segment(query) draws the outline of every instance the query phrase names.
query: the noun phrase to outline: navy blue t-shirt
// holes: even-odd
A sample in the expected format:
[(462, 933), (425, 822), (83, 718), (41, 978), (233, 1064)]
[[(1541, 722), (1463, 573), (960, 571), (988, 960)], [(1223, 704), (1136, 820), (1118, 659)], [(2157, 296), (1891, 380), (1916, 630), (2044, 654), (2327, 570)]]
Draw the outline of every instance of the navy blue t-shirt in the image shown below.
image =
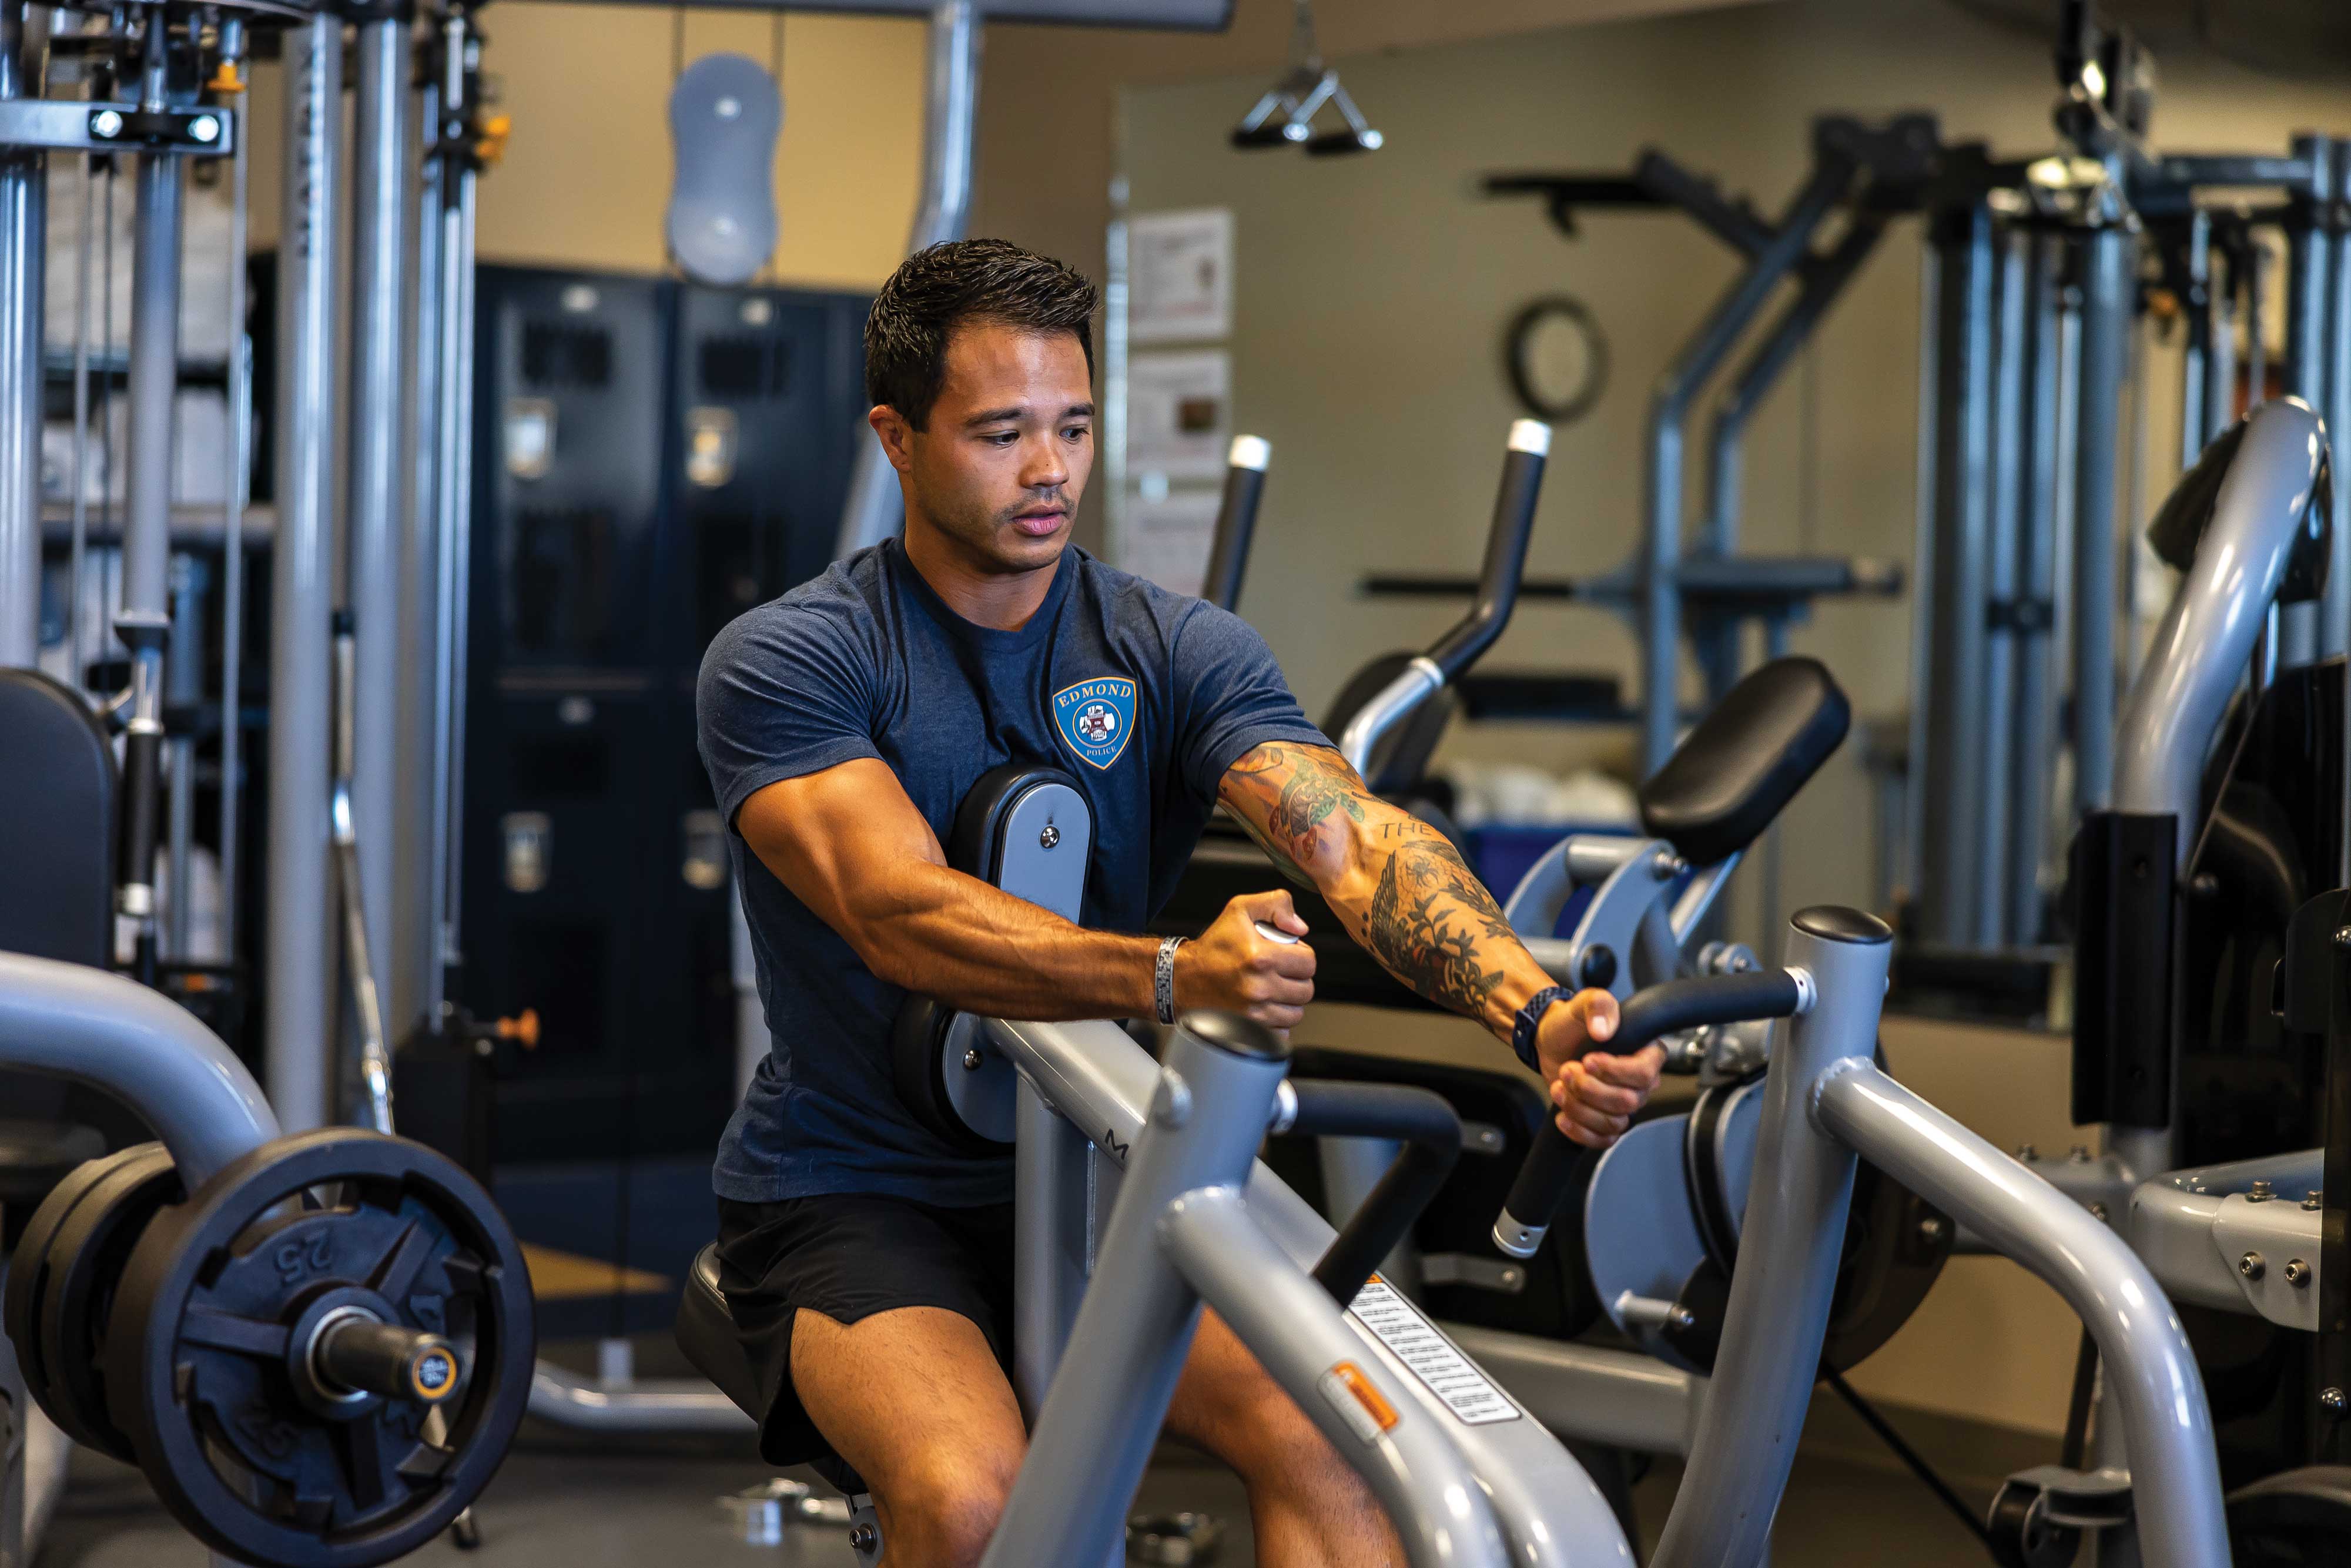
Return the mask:
[(1094, 819), (1083, 918), (1093, 928), (1138, 933), (1171, 893), (1210, 815), (1223, 773), (1254, 747), (1269, 741), (1330, 744), (1305, 718), (1263, 639), (1240, 619), (1067, 549), (1040, 611), (1018, 632), (981, 627), (959, 617), (930, 589), (894, 540), (860, 552), (725, 628), (704, 657), (697, 691), (700, 749), (726, 819), (773, 1050), (759, 1066), (718, 1150), (713, 1185), (719, 1197), (752, 1202), (850, 1192), (895, 1196), (953, 1207), (1009, 1200), (1011, 1159), (956, 1153), (910, 1118), (893, 1091), (887, 1040), (904, 991), (874, 977), (844, 939), (784, 887), (732, 829), (743, 801), (764, 786), (866, 757), (886, 763), (944, 844), (967, 790), (988, 770), (1009, 761), (1057, 764), (1080, 779)]

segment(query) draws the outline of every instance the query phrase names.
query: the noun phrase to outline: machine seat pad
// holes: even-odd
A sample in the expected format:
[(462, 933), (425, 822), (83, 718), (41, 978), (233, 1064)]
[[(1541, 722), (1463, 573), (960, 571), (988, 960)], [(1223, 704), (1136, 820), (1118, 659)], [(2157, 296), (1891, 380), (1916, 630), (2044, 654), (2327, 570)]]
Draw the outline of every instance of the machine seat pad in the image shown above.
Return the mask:
[(738, 1338), (731, 1312), (720, 1285), (720, 1266), (716, 1243), (711, 1243), (697, 1252), (684, 1288), (674, 1329), (675, 1339), (689, 1361), (739, 1407), (758, 1421), (765, 1417), (757, 1374)]
[(1708, 866), (1744, 849), (1759, 836), (1841, 743), (1850, 726), (1849, 702), (1822, 664), (1806, 656), (1787, 656), (1765, 664), (1737, 683), (1639, 790), (1644, 828), (1650, 835), (1668, 841), (1693, 865)]

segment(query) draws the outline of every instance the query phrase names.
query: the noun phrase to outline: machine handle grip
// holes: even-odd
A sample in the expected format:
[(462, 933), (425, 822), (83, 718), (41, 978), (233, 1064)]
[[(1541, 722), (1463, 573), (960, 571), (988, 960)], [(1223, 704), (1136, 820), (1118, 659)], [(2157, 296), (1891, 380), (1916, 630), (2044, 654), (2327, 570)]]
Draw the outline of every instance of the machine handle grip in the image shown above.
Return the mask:
[(1293, 1080), (1296, 1113), (1286, 1132), (1298, 1135), (1348, 1136), (1403, 1140), (1404, 1146), (1385, 1174), (1330, 1244), (1313, 1270), (1315, 1281), (1342, 1309), (1348, 1307), (1384, 1259), (1409, 1234), (1419, 1215), (1444, 1183), (1458, 1159), (1463, 1136), (1459, 1116), (1449, 1101), (1431, 1091), (1405, 1085)]
[(1270, 444), (1258, 436), (1239, 435), (1232, 443), (1209, 560), (1200, 597), (1224, 610), (1231, 611), (1237, 602), (1245, 572), (1270, 462)]
[[(1809, 1005), (1810, 983), (1795, 971), (1782, 969), (1726, 976), (1677, 979), (1642, 989), (1623, 1004), (1618, 1030), (1605, 1048), (1614, 1054), (1633, 1053), (1669, 1033), (1704, 1026), (1792, 1016)], [(1568, 1190), (1581, 1149), (1551, 1120), (1545, 1124), (1513, 1183), (1492, 1234), (1496, 1246), (1507, 1255), (1530, 1258), (1539, 1247)]]
[(1551, 434), (1549, 426), (1530, 419), (1513, 423), (1476, 598), (1468, 615), (1432, 643), (1425, 655), (1450, 684), (1482, 654), (1504, 631), (1519, 596), (1532, 523), (1547, 459)]

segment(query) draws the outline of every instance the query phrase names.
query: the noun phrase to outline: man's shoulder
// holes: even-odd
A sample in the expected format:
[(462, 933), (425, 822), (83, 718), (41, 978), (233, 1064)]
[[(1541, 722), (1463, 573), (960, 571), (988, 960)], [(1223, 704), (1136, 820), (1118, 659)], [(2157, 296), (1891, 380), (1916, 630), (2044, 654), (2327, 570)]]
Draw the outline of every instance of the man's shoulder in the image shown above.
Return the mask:
[(877, 621), (879, 563), (864, 559), (873, 552), (861, 551), (782, 594), (742, 612), (722, 629), (710, 644), (703, 662), (705, 671), (748, 663), (765, 664), (814, 654), (872, 650)]
[(1196, 620), (1226, 614), (1206, 601), (1165, 588), (1155, 581), (1119, 569), (1081, 549), (1073, 551), (1080, 576), (1087, 587), (1086, 597), (1098, 606), (1104, 620), (1128, 631), (1146, 628), (1171, 647), (1180, 634)]

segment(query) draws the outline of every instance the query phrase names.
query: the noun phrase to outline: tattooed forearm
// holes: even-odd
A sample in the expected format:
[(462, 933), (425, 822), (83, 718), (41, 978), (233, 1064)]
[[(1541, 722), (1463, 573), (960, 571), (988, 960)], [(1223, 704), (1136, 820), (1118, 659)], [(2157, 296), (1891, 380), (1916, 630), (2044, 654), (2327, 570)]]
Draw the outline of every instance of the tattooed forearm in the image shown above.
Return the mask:
[[(1337, 754), (1316, 748), (1268, 744), (1255, 749), (1231, 770), (1259, 810), (1238, 812), (1253, 837), (1279, 861), (1310, 873), (1317, 857), (1325, 824), (1339, 814), (1355, 824), (1364, 823), (1366, 790), (1360, 778)], [(1252, 819), (1262, 813), (1262, 828)]]
[(1524, 954), (1499, 907), (1449, 843), (1425, 827), (1421, 838), (1399, 845), (1387, 856), (1358, 938), (1383, 966), (1423, 997), (1470, 1016), (1483, 1015), (1494, 993), (1507, 980), (1506, 954)]
[(1270, 743), (1256, 748), (1227, 772), (1220, 792), (1225, 803), (1277, 864), (1319, 889), (1353, 937), (1396, 978), (1430, 1001), (1481, 1019), (1499, 1034), (1507, 1035), (1514, 1009), (1548, 981), (1520, 944), (1498, 904), (1441, 831), (1374, 795), (1340, 755), (1326, 748)]

